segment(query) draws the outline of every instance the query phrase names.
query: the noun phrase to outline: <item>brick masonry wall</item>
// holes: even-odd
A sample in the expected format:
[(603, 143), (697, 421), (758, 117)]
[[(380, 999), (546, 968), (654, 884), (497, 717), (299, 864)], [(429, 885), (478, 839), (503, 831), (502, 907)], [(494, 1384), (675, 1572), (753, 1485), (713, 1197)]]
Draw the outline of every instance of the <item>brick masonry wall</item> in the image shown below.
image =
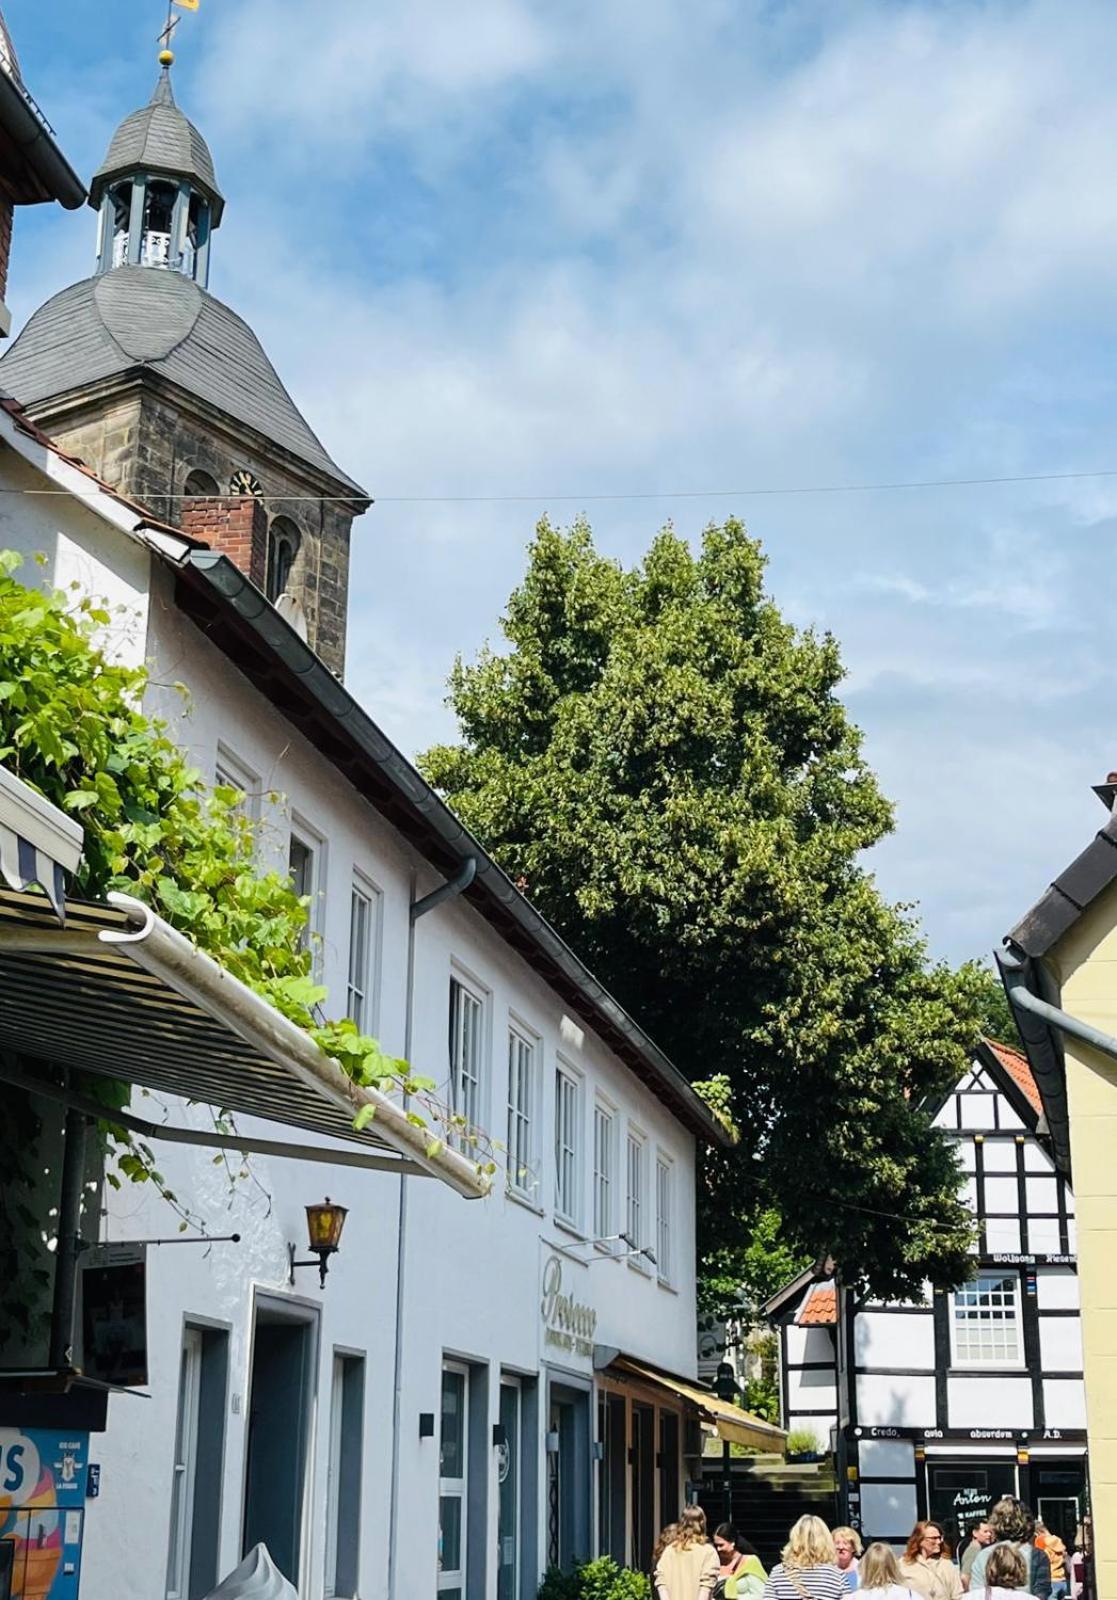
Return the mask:
[[(118, 395), (55, 419), (48, 413), (36, 418), (64, 450), (79, 457), (110, 484), (147, 506), (155, 517), (179, 525), (192, 502), (181, 498), (191, 471), (204, 471), (214, 480), (222, 500), (234, 472), (247, 468), (262, 484), (263, 498), (247, 497), (263, 507), (268, 528), (279, 515), (291, 519), (299, 530), (300, 545), (288, 588), (302, 606), (307, 621), (308, 643), (340, 678), (344, 669), (352, 517), (346, 505), (321, 499), (321, 480), (292, 471), (290, 463), (272, 458), (232, 429), (213, 427), (166, 396), (144, 388)], [(266, 575), (266, 540), (259, 578), (251, 569), (252, 549), (229, 555), (263, 588)], [(199, 528), (194, 535), (215, 543)]]
[(179, 524), (184, 531), (224, 554), (262, 590), (265, 586), (267, 561), (268, 519), (263, 500), (253, 495), (196, 497), (180, 502)]

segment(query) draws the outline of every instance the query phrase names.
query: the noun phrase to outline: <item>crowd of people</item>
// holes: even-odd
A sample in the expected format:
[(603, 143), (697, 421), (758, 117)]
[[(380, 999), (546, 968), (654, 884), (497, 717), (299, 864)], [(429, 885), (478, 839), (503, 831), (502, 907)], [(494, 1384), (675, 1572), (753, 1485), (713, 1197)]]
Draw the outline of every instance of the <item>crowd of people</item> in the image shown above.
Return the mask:
[(863, 1600), (961, 1600), (966, 1593), (970, 1600), (1065, 1600), (1079, 1593), (1065, 1541), (1047, 1530), (1018, 1498), (1005, 1496), (994, 1505), (987, 1519), (976, 1526), (956, 1557), (942, 1525), (932, 1519), (917, 1522), (901, 1555), (880, 1540), (864, 1548), (859, 1533), (851, 1527), (830, 1528), (817, 1516), (803, 1516), (794, 1524), (779, 1562), (766, 1572), (753, 1545), (730, 1523), (724, 1522), (710, 1537), (704, 1512), (697, 1506), (686, 1507), (679, 1520), (662, 1531), (653, 1556), (655, 1600), (842, 1600), (853, 1591)]

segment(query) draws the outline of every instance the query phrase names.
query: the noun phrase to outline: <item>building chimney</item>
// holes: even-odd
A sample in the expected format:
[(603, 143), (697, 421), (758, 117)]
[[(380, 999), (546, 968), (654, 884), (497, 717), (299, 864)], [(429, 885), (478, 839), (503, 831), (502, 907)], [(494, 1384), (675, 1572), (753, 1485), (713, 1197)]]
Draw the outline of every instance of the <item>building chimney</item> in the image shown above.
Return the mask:
[(183, 532), (223, 553), (261, 590), (265, 589), (267, 565), (267, 515), (263, 501), (254, 494), (217, 497), (191, 497), (180, 501), (179, 524)]
[(1093, 791), (1099, 798), (1108, 810), (1112, 812), (1117, 798), (1117, 772), (1110, 771), (1104, 783), (1093, 786)]

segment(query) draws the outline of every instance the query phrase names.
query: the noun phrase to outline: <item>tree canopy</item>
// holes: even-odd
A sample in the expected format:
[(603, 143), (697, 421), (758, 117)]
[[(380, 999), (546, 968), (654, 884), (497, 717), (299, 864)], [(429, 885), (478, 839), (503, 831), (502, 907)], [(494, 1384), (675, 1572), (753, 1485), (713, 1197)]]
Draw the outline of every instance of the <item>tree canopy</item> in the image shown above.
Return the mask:
[(505, 868), (656, 1040), (737, 1126), (738, 1144), (703, 1157), (699, 1240), (707, 1304), (756, 1271), (748, 1258), (758, 1220), (773, 1209), (783, 1218), (782, 1249), (833, 1256), (849, 1281), (866, 1281), (878, 1295), (918, 1294), (925, 1279), (951, 1284), (966, 1276), (971, 1228), (950, 1143), (932, 1128), (932, 1102), (957, 1079), (978, 1033), (984, 982), (978, 970), (931, 964), (911, 910), (885, 903), (862, 857), (892, 827), (892, 812), (862, 754), (861, 738), (837, 695), (844, 669), (833, 637), (790, 626), (764, 589), (764, 555), (738, 521), (707, 528), (697, 552), (669, 526), (658, 534), (643, 561), (630, 571), (599, 553), (585, 521), (563, 530), (542, 521), (503, 622), (508, 649), (485, 649), (472, 665), (458, 661), (449, 684), (461, 742), (428, 750), (421, 768)]

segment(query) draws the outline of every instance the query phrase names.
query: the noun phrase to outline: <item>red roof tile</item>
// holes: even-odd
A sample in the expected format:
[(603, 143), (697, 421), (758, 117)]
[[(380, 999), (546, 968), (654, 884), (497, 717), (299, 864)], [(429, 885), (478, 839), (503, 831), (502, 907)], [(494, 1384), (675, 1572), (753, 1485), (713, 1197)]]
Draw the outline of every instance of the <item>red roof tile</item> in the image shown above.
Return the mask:
[(836, 1288), (833, 1283), (817, 1285), (811, 1289), (796, 1318), (796, 1325), (801, 1326), (825, 1326), (837, 1324), (837, 1297)]
[(1013, 1047), (988, 1039), (986, 1043), (992, 1051), (1001, 1065), (1019, 1087), (1034, 1110), (1038, 1113), (1042, 1113), (1042, 1103), (1040, 1094), (1026, 1057)]

